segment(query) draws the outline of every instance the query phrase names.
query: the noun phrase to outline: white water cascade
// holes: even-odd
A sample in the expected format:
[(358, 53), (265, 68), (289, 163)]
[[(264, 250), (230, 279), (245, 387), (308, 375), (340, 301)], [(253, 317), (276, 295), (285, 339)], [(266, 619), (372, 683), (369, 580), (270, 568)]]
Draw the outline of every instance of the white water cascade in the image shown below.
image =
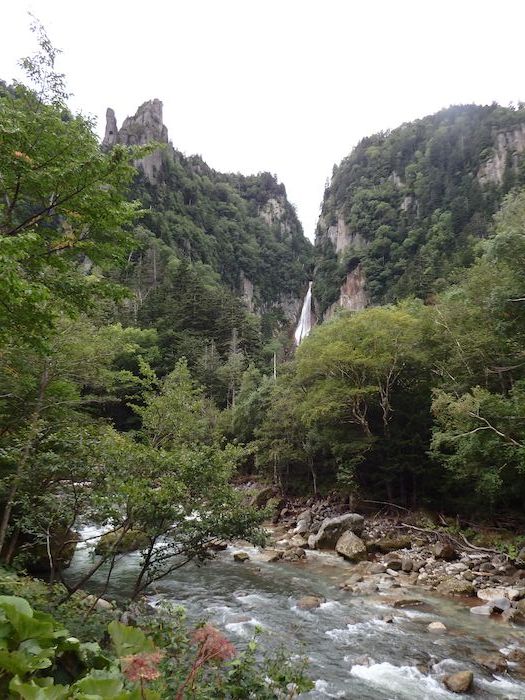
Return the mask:
[(304, 300), (299, 321), (294, 334), (295, 342), (298, 347), (302, 340), (308, 336), (311, 330), (312, 324), (312, 281), (310, 281), (307, 293)]

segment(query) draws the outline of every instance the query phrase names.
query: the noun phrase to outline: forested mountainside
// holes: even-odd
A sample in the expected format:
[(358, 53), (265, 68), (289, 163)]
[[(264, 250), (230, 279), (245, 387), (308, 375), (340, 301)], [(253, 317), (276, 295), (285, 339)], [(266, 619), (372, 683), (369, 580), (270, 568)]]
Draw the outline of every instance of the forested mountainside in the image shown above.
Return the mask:
[[(294, 209), (287, 199), (285, 187), (270, 173), (249, 176), (219, 173), (208, 166), (200, 156), (186, 157), (169, 143), (167, 129), (163, 122), (161, 101), (153, 100), (140, 106), (135, 115), (126, 119), (119, 131), (113, 110), (108, 110), (104, 149), (109, 150), (115, 145), (141, 145), (155, 142), (163, 146), (138, 161), (139, 170), (131, 188), (130, 198), (141, 201), (143, 213), (135, 233), (140, 244), (130, 257), (128, 266), (119, 279), (133, 290), (134, 298), (127, 321), (158, 329), (162, 371), (169, 371), (178, 357), (185, 356), (200, 379), (216, 389), (220, 381), (211, 377), (232, 354), (244, 353), (245, 359), (264, 364), (275, 350), (286, 343), (286, 336), (297, 315), (312, 267), (312, 246), (305, 237)], [(284, 334), (281, 344), (274, 340), (281, 330)], [(238, 371), (244, 366), (237, 357)]]
[(386, 303), (412, 295), (425, 299), (441, 289), (463, 268), (472, 264), (477, 242), (492, 231), (492, 217), (500, 205), (504, 195), (514, 187), (525, 183), (525, 107), (506, 108), (493, 104), (488, 106), (466, 105), (454, 106), (387, 132), (379, 133), (363, 139), (333, 172), (332, 179), (325, 191), (316, 237), (316, 265), (314, 296), (321, 314), (340, 306), (351, 309), (362, 308), (368, 304)]

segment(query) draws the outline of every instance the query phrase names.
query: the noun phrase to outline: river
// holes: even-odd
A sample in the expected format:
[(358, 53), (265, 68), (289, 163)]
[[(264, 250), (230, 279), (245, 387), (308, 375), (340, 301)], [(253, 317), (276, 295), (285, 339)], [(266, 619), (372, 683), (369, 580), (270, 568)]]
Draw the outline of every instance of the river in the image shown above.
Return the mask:
[[(240, 547), (230, 547), (202, 567), (190, 564), (159, 583), (151, 594), (151, 602), (164, 600), (183, 605), (193, 621), (205, 619), (224, 630), (233, 642), (241, 646), (252, 636), (256, 627), (261, 627), (260, 644), (268, 648), (283, 645), (290, 654), (306, 655), (309, 659), (309, 673), (316, 681), (315, 690), (301, 696), (310, 700), (324, 698), (349, 698), (357, 700), (429, 700), (445, 698), (502, 698), (518, 700), (525, 699), (525, 682), (504, 674), (493, 676), (473, 661), (473, 655), (525, 645), (525, 634), (518, 628), (470, 613), (466, 604), (411, 588), (410, 594), (427, 602), (423, 609), (393, 609), (384, 596), (353, 595), (339, 589), (339, 583), (351, 574), (352, 566), (332, 553), (307, 552), (307, 563), (265, 563), (256, 548), (242, 547), (251, 557), (246, 563), (235, 563), (232, 553)], [(108, 595), (118, 601), (131, 586), (141, 556), (136, 553), (123, 556), (115, 567)], [(440, 680), (444, 674), (465, 669), (473, 670), (475, 679), (474, 690), (467, 696), (447, 692)], [(73, 580), (92, 563), (91, 555), (85, 547), (79, 547), (67, 575)], [(322, 596), (327, 600), (317, 609), (307, 611), (297, 608), (297, 600), (304, 595)], [(448, 629), (446, 634), (431, 634), (426, 628), (431, 621), (442, 621)], [(94, 589), (106, 576), (101, 570), (90, 586)], [(383, 621), (384, 616), (393, 616), (393, 622)]]

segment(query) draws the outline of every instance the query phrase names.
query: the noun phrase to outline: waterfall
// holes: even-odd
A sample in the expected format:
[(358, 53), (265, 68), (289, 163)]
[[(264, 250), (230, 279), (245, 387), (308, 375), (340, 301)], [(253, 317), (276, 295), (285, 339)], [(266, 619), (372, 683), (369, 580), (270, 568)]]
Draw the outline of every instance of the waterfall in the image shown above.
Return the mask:
[(310, 281), (307, 293), (304, 300), (299, 321), (294, 336), (296, 345), (298, 346), (304, 338), (308, 336), (311, 330), (312, 322), (312, 311), (311, 307), (312, 287), (312, 281)]

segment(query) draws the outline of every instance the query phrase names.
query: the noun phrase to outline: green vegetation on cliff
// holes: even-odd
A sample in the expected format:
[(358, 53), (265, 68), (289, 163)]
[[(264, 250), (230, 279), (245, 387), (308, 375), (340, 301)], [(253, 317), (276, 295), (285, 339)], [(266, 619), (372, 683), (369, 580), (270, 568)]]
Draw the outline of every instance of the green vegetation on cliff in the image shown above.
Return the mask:
[[(473, 264), (476, 243), (491, 232), (493, 215), (510, 189), (525, 183), (525, 108), (504, 108), (495, 104), (488, 106), (465, 105), (452, 107), (392, 130), (364, 138), (335, 170), (325, 193), (317, 235), (316, 256), (317, 260), (314, 293), (322, 312), (337, 299), (340, 285), (347, 274), (361, 261), (365, 271), (367, 291), (373, 303), (387, 303), (413, 294), (423, 299), (443, 288), (459, 269)], [(342, 239), (336, 255), (329, 227), (339, 228)]]

